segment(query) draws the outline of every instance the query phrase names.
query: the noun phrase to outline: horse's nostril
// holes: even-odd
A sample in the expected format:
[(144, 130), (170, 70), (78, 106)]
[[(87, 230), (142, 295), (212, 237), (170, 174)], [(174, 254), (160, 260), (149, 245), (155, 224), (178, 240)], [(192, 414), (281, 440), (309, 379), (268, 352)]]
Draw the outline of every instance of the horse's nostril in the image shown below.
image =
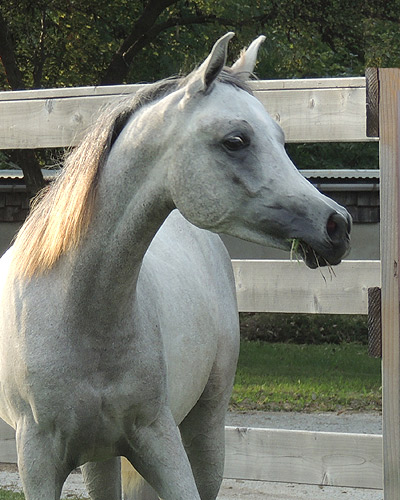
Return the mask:
[(338, 229), (338, 225), (333, 215), (329, 217), (326, 228), (327, 230), (327, 232), (330, 238), (333, 238), (336, 234)]
[(350, 234), (351, 224), (351, 220), (350, 216), (345, 216), (339, 213), (333, 213), (329, 218), (326, 225), (326, 230), (329, 237), (332, 240), (338, 241), (344, 238)]

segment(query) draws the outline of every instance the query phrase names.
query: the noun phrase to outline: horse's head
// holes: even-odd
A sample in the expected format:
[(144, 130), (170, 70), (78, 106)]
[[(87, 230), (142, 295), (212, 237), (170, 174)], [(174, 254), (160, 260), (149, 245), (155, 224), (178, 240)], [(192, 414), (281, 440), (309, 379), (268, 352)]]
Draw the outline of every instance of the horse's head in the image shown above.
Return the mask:
[(319, 192), (302, 176), (286, 154), (284, 146), (284, 133), (278, 124), (270, 117), (261, 104), (246, 88), (244, 81), (252, 72), (256, 59), (258, 48), (264, 37), (259, 37), (230, 69), (225, 68), (227, 45), (233, 34), (229, 33), (216, 43), (212, 51), (204, 63), (187, 78), (180, 92), (178, 111), (185, 118), (181, 121), (182, 127), (175, 139), (174, 156), (168, 175), (172, 198), (176, 206), (189, 221), (201, 227), (235, 236), (257, 243), (290, 249), (293, 242), (309, 267), (338, 264), (349, 249), (349, 236), (351, 225), (351, 218), (345, 209)]

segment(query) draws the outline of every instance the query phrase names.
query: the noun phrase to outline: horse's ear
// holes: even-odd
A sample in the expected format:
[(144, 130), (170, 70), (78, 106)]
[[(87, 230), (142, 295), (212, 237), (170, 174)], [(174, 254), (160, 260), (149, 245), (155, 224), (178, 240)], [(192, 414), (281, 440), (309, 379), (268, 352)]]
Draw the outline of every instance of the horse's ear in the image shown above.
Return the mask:
[(257, 56), (259, 48), (266, 38), (266, 37), (262, 35), (255, 39), (248, 48), (248, 49), (243, 51), (239, 59), (235, 62), (231, 68), (233, 72), (244, 79), (248, 79), (252, 74), (254, 70), (257, 60)]
[(230, 40), (235, 34), (232, 32), (228, 32), (216, 42), (211, 52), (205, 61), (201, 64), (199, 68), (192, 73), (189, 77), (188, 89), (188, 93), (192, 95), (198, 92), (206, 92), (218, 76), (224, 67), (226, 62), (228, 45)]

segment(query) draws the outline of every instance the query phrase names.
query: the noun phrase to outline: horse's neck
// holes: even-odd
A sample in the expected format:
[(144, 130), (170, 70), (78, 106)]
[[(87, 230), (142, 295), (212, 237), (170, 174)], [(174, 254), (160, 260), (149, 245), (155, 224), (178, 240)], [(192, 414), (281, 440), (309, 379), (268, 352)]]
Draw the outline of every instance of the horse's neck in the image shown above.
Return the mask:
[(93, 301), (96, 310), (103, 311), (125, 307), (126, 301), (131, 301), (136, 288), (136, 284), (143, 258), (158, 229), (173, 208), (165, 192), (163, 169), (154, 164), (153, 159), (140, 155), (134, 162), (128, 154), (131, 165), (124, 164), (128, 155), (115, 154), (110, 157), (100, 177), (95, 212), (87, 237), (74, 263), (79, 275), (85, 275), (85, 280), (78, 279), (76, 283), (77, 288), (74, 292), (74, 300)]

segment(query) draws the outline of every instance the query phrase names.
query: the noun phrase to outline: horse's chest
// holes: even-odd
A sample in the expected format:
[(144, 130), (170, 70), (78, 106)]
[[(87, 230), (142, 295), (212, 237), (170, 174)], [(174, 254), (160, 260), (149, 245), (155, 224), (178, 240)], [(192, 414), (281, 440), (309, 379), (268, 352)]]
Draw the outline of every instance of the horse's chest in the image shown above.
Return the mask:
[(32, 393), (29, 395), (35, 420), (46, 423), (55, 420), (71, 433), (85, 431), (91, 440), (106, 439), (114, 439), (116, 434), (125, 432), (128, 427), (137, 421), (145, 421), (152, 418), (165, 396), (166, 376), (165, 362), (161, 347), (156, 345), (151, 346), (132, 332), (127, 332), (125, 336), (121, 331), (109, 336), (108, 342), (103, 341), (101, 328), (95, 336), (86, 336), (83, 329), (80, 335), (58, 332), (44, 347), (32, 342), (25, 351), (24, 370), (22, 385)]

